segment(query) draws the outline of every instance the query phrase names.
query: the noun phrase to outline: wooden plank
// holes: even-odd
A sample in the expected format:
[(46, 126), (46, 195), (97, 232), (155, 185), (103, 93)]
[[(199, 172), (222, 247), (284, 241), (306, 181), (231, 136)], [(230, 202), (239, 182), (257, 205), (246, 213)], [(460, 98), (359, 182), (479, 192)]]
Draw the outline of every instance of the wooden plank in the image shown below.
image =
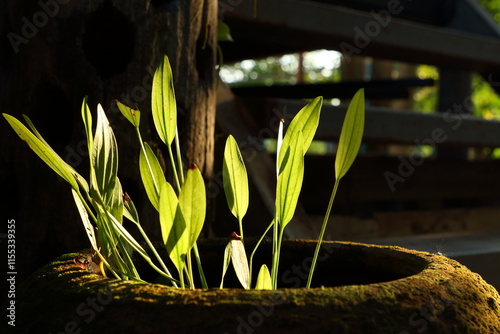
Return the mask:
[[(418, 201), (444, 201), (475, 205), (480, 201), (494, 201), (500, 199), (500, 179), (497, 174), (500, 169), (500, 160), (463, 162), (451, 161), (441, 161), (401, 156), (397, 157), (371, 158), (361, 156), (357, 159), (341, 184), (338, 191), (336, 206), (339, 210), (348, 212), (357, 211), (369, 213), (383, 208), (387, 210), (398, 210), (411, 208), (412, 204)], [(304, 182), (301, 199), (302, 203), (310, 213), (323, 212), (326, 208), (333, 184), (334, 157), (306, 156)], [(415, 165), (412, 161), (420, 164)]]
[[(334, 214), (330, 217), (325, 236), (327, 240), (345, 240), (371, 242), (383, 241), (387, 244), (397, 244), (396, 240), (421, 240), (430, 239), (437, 235), (442, 236), (482, 233), (492, 231), (500, 231), (500, 207), (482, 207), (484, 208), (461, 209), (419, 210), (411, 210), (396, 212), (374, 212), (371, 217), (361, 217), (353, 215), (344, 215)], [(420, 249), (426, 251), (450, 253), (449, 245), (441, 241), (428, 243), (425, 249)], [(314, 225), (320, 226), (323, 220), (323, 215), (312, 215), (311, 219)], [(495, 246), (500, 247), (500, 243)]]
[(250, 86), (232, 87), (233, 93), (240, 97), (262, 97), (285, 98), (299, 99), (300, 98), (314, 98), (320, 95), (327, 99), (330, 98), (350, 98), (361, 88), (365, 88), (365, 97), (368, 99), (406, 99), (410, 96), (409, 91), (410, 88), (433, 86), (436, 82), (432, 79), (402, 79), (398, 80), (381, 80), (359, 81), (344, 81), (337, 83), (304, 84), (286, 85), (258, 86)]
[[(290, 52), (325, 48), (342, 51), (347, 57), (350, 53), (412, 62), (439, 65), (479, 71), (490, 71), (500, 68), (500, 42), (499, 38), (485, 37), (474, 34), (465, 33), (452, 29), (431, 26), (399, 19), (393, 16), (387, 23), (369, 13), (338, 6), (315, 4), (304, 1), (282, 0), (259, 1), (257, 14), (254, 13), (253, 1), (245, 1), (221, 14), (231, 28), (235, 43), (225, 43), (223, 50), (226, 60), (244, 57), (251, 58), (277, 52)], [(396, 12), (401, 8), (392, 6), (391, 11)], [(398, 1), (391, 1), (387, 3), (403, 5)]]
[[(500, 121), (487, 120), (463, 113), (468, 107), (466, 103), (455, 105), (452, 109), (436, 114), (426, 114), (409, 111), (399, 111), (386, 108), (367, 107), (366, 114), (364, 142), (389, 143), (417, 145), (456, 146), (483, 147), (500, 147)], [(289, 120), (307, 103), (303, 101), (278, 99), (243, 99), (254, 115), (261, 128), (269, 128), (270, 118), (276, 116)], [(324, 105), (317, 134), (317, 139), (330, 140), (338, 139), (347, 107), (344, 105), (338, 106)], [(452, 113), (456, 111), (461, 113)]]

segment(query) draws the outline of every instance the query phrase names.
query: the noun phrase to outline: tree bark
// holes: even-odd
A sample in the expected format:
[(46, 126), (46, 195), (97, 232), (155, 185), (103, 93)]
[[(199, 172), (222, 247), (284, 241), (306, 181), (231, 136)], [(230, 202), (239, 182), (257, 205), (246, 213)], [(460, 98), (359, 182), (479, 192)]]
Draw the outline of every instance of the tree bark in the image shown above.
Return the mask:
[[(207, 178), (212, 174), (215, 110), (217, 4), (215, 0), (140, 1), (96, 0), (84, 1), (50, 0), (37, 2), (4, 0), (0, 4), (0, 33), (4, 36), (0, 50), (0, 107), (2, 111), (20, 118), (22, 113), (28, 115), (43, 136), (61, 156), (84, 176), (88, 176), (88, 158), (80, 113), (83, 96), (88, 95), (90, 109), (95, 113), (97, 103), (102, 103), (117, 137), (120, 157), (119, 176), (124, 188), (139, 207), (142, 221), (154, 231), (160, 231), (156, 224), (157, 219), (143, 191), (138, 169), (138, 144), (132, 127), (119, 113), (113, 101), (117, 100), (142, 110), (141, 132), (160, 154), (161, 149), (152, 122), (150, 103), (151, 86), (154, 69), (165, 54), (169, 56), (173, 70), (179, 114), (179, 132), (186, 163), (196, 163)], [(19, 272), (23, 278), (38, 266), (57, 255), (88, 244), (71, 196), (69, 187), (41, 162), (2, 120), (0, 124), (1, 136), (0, 160), (2, 220), (15, 219), (18, 247)]]

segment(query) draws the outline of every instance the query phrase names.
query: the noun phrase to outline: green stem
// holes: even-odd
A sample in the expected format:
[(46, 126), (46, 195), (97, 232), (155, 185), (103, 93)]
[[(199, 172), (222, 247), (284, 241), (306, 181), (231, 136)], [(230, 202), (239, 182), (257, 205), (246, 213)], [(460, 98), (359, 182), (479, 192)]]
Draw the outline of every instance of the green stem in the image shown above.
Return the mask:
[(146, 163), (148, 167), (149, 172), (153, 180), (154, 185), (155, 189), (155, 191), (158, 195), (160, 192), (160, 186), (155, 178), (152, 168), (145, 149), (143, 140), (139, 130), (139, 127), (135, 127), (136, 131), (140, 145), (142, 151), (146, 161)]
[(176, 126), (176, 128), (175, 145), (177, 157), (178, 167), (180, 174), (180, 180), (182, 185), (184, 182), (184, 170), (182, 162), (182, 158), (181, 153), (179, 139), (178, 130)]
[(198, 248), (197, 243), (195, 243), (194, 248), (194, 252), (197, 263), (197, 265), (199, 273), (202, 286), (202, 288), (207, 289), (208, 289), (208, 285), (204, 273), (202, 266), (201, 259), (200, 257)]
[(145, 232), (140, 224), (136, 224), (141, 234), (145, 240), (148, 246), (152, 251), (155, 256), (159, 262), (163, 270), (166, 274), (166, 277), (172, 282), (175, 287), (178, 287), (175, 281), (167, 267), (162, 259), (154, 246)]
[(274, 224), (274, 219), (269, 225), (257, 243), (252, 252), (250, 256), (249, 265), (250, 281), (249, 286), (251, 286), (252, 276), (253, 258), (258, 248), (265, 237), (271, 228)]
[(337, 191), (340, 180), (340, 178), (335, 180), (334, 188), (332, 192), (326, 213), (324, 219), (318, 240), (315, 251), (309, 274), (307, 283), (306, 288), (310, 288), (310, 287), (315, 269), (317, 260), (326, 229), (331, 211), (333, 204)]
[(186, 260), (187, 264), (187, 275), (189, 279), (190, 284), (190, 288), (195, 289), (195, 286), (193, 278), (194, 278), (193, 272), (192, 265), (191, 251), (188, 251)]

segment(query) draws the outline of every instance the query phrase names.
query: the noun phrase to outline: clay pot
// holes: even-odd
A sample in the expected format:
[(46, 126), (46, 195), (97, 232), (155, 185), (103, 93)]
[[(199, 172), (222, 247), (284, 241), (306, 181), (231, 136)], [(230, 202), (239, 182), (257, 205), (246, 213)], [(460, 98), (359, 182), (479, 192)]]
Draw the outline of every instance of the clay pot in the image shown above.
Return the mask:
[[(64, 255), (42, 268), (19, 287), (16, 297), (17, 309), (16, 333), (282, 333), (392, 333), (397, 334), (420, 333), (500, 333), (500, 299), (497, 291), (479, 276), (457, 262), (442, 256), (400, 248), (341, 242), (326, 242), (321, 251), (313, 289), (301, 288), (305, 283), (315, 244), (309, 241), (288, 241), (283, 246), (280, 267), (281, 288), (275, 291), (244, 290), (239, 288), (197, 290), (177, 289), (162, 285), (117, 280), (90, 273), (74, 264), (76, 253)], [(205, 241), (199, 245), (205, 271), (210, 285), (218, 286), (220, 282), (223, 253), (226, 241)], [(259, 265), (270, 255), (270, 245), (265, 244), (254, 263)], [(236, 280), (229, 276), (226, 281), (230, 284)]]

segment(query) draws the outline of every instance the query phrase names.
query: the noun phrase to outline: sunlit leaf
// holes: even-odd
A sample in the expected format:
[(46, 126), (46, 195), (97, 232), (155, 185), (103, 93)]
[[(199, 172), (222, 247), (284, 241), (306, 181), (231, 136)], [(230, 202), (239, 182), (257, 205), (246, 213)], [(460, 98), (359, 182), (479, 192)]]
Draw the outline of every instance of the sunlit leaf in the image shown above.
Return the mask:
[(171, 185), (167, 181), (161, 187), (159, 207), (159, 213), (162, 238), (170, 258), (180, 273), (182, 272), (186, 258), (186, 255), (189, 249), (189, 233), (185, 221), (179, 208), (177, 196)]
[(21, 139), (25, 141), (34, 152), (40, 158), (53, 170), (61, 177), (70, 184), (73, 189), (78, 190), (78, 184), (68, 164), (58, 155), (55, 152), (50, 146), (33, 134), (30, 130), (14, 117), (7, 114), (2, 114)]
[(92, 124), (92, 118), (90, 110), (87, 103), (88, 99), (88, 98), (86, 95), (82, 103), (81, 112), (82, 118), (84, 125), (87, 142), (89, 156), (92, 156), (93, 146)]
[(296, 138), (300, 132), (302, 133), (303, 143), (303, 150), (305, 154), (309, 148), (314, 137), (318, 127), (321, 109), (323, 101), (323, 97), (317, 97), (301, 109), (294, 117), (287, 129), (281, 148), (281, 152), (279, 155), (280, 169), (282, 168), (281, 164), (288, 147), (296, 142)]
[(157, 68), (153, 77), (152, 94), (152, 113), (155, 126), (158, 134), (160, 138), (165, 144), (170, 145), (175, 137), (176, 132), (177, 113), (172, 72), (169, 61), (167, 56), (164, 56), (163, 60)]
[(220, 287), (222, 289), (224, 284), (224, 280), (227, 270), (228, 269), (231, 262), (231, 242), (230, 242), (226, 245), (224, 253), (223, 262), (222, 277)]
[(106, 204), (109, 212), (121, 223), (123, 222), (123, 212), (124, 208), (123, 197), (123, 192), (121, 184), (118, 177), (116, 179), (115, 188), (110, 194), (109, 198), (107, 198)]
[(365, 110), (364, 89), (360, 89), (354, 96), (348, 108), (343, 124), (339, 141), (335, 162), (335, 175), (337, 179), (342, 178), (348, 171), (355, 159), (359, 151), (361, 145), (364, 128)]
[(247, 211), (249, 203), (249, 194), (247, 173), (244, 162), (237, 144), (233, 136), (229, 135), (227, 139), (224, 153), (223, 168), (223, 182), (226, 198), (230, 209), (234, 216), (239, 219), (243, 218)]
[(114, 191), (117, 176), (118, 164), (118, 151), (115, 137), (104, 111), (101, 105), (98, 105), (97, 112), (97, 123), (96, 132), (94, 138), (94, 144), (92, 156), (92, 162), (95, 173), (95, 189), (104, 197), (110, 197), (107, 195)]
[(95, 232), (94, 227), (91, 223), (89, 219), (88, 213), (86, 209), (84, 204), (78, 194), (73, 188), (72, 190), (72, 194), (78, 210), (86, 232), (91, 244), (93, 250), (98, 250), (97, 241), (95, 236)]
[(263, 265), (262, 265), (259, 271), (258, 275), (255, 289), (260, 290), (267, 290), (272, 289), (272, 285), (271, 276), (268, 268), (265, 264)]
[(139, 217), (137, 210), (132, 200), (127, 193), (123, 193), (124, 213), (124, 217), (125, 217), (134, 223), (138, 225), (140, 224)]
[[(278, 216), (278, 222), (283, 229), (290, 221), (293, 217), (300, 193), (302, 185), (304, 172), (304, 164), (303, 141), (301, 133), (300, 131), (298, 136), (296, 136), (296, 141), (286, 148), (286, 152), (283, 155), (282, 166), (283, 166), (278, 177), (276, 199), (276, 209)], [(282, 148), (282, 154), (284, 149)]]
[(141, 178), (147, 194), (150, 201), (157, 211), (159, 210), (159, 200), (161, 187), (166, 181), (163, 170), (156, 156), (148, 144), (144, 143), (145, 154), (141, 149), (139, 163)]
[(230, 42), (234, 41), (230, 33), (230, 29), (228, 25), (224, 22), (221, 20), (219, 20), (218, 25), (218, 36), (217, 40), (220, 42), (225, 42), (230, 41)]
[(206, 197), (204, 181), (200, 171), (197, 166), (193, 164), (188, 170), (184, 184), (182, 186), (179, 196), (179, 205), (187, 227), (189, 231), (189, 250), (193, 247), (200, 234), (203, 227), (206, 213)]
[(116, 101), (118, 108), (124, 117), (136, 128), (138, 128), (140, 124), (140, 112), (138, 109), (134, 109), (129, 107), (118, 101)]
[(241, 240), (231, 240), (230, 243), (231, 247), (231, 251), (230, 253), (233, 266), (236, 274), (240, 282), (245, 289), (248, 289), (250, 280), (249, 266), (244, 246)]

